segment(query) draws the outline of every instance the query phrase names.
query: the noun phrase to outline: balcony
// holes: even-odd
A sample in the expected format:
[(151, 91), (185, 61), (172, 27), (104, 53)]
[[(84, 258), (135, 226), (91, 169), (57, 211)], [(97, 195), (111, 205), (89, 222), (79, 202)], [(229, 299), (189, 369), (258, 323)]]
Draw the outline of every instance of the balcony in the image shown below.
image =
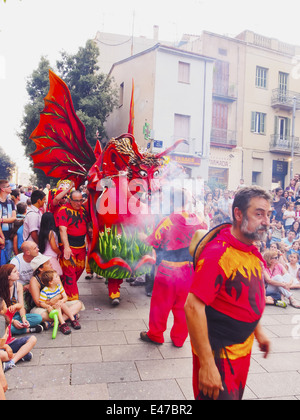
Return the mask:
[(229, 130), (225, 129), (216, 128), (212, 128), (211, 131), (210, 145), (213, 146), (217, 147), (230, 148), (235, 148), (237, 145), (236, 135), (236, 131)]
[[(292, 150), (292, 137), (290, 136), (286, 136), (283, 138), (279, 138), (282, 137), (278, 134), (279, 135), (273, 135), (271, 136), (270, 147), (270, 152), (286, 154), (290, 155)], [(300, 155), (300, 144), (299, 137), (295, 137), (294, 140), (294, 153), (298, 155)]]
[(213, 98), (227, 102), (233, 102), (237, 100), (237, 90), (235, 85), (231, 85), (229, 86), (226, 84), (215, 84), (213, 87)]
[(296, 109), (300, 109), (300, 93), (278, 88), (279, 89), (273, 89), (272, 91), (271, 106), (275, 108), (279, 108), (284, 110), (291, 111), (293, 108), (294, 100), (294, 96), (296, 99)]

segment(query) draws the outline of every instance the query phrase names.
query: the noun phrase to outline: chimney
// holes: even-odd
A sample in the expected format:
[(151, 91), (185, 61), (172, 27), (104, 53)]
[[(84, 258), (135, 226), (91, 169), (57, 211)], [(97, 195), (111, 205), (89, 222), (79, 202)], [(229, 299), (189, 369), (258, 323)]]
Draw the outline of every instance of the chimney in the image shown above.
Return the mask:
[(158, 42), (159, 34), (159, 27), (158, 25), (154, 25), (153, 28), (153, 38), (155, 42)]

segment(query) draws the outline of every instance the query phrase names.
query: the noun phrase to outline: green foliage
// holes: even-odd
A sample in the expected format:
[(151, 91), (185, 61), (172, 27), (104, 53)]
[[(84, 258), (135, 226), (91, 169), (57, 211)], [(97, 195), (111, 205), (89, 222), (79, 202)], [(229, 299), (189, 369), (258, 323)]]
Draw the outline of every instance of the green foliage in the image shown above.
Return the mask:
[[(65, 52), (61, 53), (61, 60), (57, 61), (56, 65), (57, 69), (56, 73), (63, 79), (68, 86), (70, 90), (75, 110), (78, 116), (86, 128), (86, 137), (93, 149), (96, 143), (96, 132), (98, 131), (100, 138), (105, 137), (104, 122), (117, 104), (117, 92), (113, 89), (111, 80), (104, 74), (100, 73), (97, 63), (99, 52), (97, 47), (93, 41), (87, 41), (86, 46), (80, 48), (76, 54), (70, 55)], [(36, 147), (30, 136), (39, 123), (40, 112), (44, 109), (44, 98), (47, 94), (49, 89), (49, 69), (53, 70), (47, 58), (41, 57), (38, 67), (28, 79), (26, 88), (29, 97), (29, 101), (25, 106), (21, 132), (18, 134), (27, 156), (34, 152)], [(54, 179), (48, 178), (40, 169), (33, 169), (38, 179), (39, 184), (43, 185), (49, 182), (56, 183)]]
[(1, 147), (0, 149), (0, 179), (10, 179), (10, 178), (15, 167), (15, 164), (13, 163), (8, 155), (7, 156)]

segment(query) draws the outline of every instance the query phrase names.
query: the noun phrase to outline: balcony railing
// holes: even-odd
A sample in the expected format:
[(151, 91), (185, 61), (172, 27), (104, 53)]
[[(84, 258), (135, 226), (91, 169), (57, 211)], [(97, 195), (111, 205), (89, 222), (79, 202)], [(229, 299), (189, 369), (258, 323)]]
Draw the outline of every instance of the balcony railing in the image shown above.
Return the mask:
[(233, 102), (237, 100), (237, 89), (235, 85), (218, 84), (214, 84), (213, 89), (213, 97), (229, 102)]
[(296, 109), (300, 109), (300, 93), (287, 90), (278, 88), (279, 89), (273, 89), (271, 103), (272, 107), (278, 107), (289, 110), (293, 109), (294, 99), (295, 97), (296, 99)]
[[(273, 152), (288, 154), (291, 154), (292, 150), (292, 137), (290, 136), (282, 136), (278, 134), (279, 135), (273, 135), (271, 136), (270, 147), (270, 151)], [(300, 154), (300, 144), (299, 137), (295, 137), (294, 140), (294, 153), (299, 154)]]
[(211, 135), (210, 142), (212, 146), (216, 146), (228, 148), (233, 148), (237, 146), (236, 133), (236, 131), (229, 130), (225, 129), (216, 128), (212, 128), (211, 131)]

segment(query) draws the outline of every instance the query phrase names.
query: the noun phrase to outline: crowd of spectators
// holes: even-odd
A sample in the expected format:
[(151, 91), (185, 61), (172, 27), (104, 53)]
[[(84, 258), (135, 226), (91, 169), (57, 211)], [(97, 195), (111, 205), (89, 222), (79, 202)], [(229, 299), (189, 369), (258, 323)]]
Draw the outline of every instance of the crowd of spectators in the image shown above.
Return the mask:
[[(284, 307), (290, 304), (294, 307), (299, 308), (300, 306), (293, 296), (292, 290), (300, 287), (300, 177), (297, 173), (285, 189), (278, 187), (271, 191), (272, 201), (270, 221), (270, 225), (267, 235), (266, 240), (257, 244), (257, 246), (264, 257), (268, 267), (264, 270), (264, 277), (266, 289), (266, 303)], [(216, 188), (212, 191), (207, 189), (204, 202), (204, 214), (210, 228), (222, 223), (232, 222), (231, 207), (235, 193), (236, 192), (225, 189)], [(242, 179), (237, 189), (246, 185)]]
[[(84, 269), (84, 262), (79, 264), (72, 252), (72, 246), (70, 232), (74, 223), (81, 223), (81, 236), (85, 237), (89, 220), (83, 204), (86, 200), (82, 195), (82, 191), (76, 191), (72, 183), (61, 183), (55, 190), (50, 190), (49, 184), (44, 188), (15, 186), (10, 184), (8, 180), (0, 180), (0, 316), (0, 399), (4, 399), (4, 393), (7, 387), (4, 373), (8, 370), (14, 368), (18, 361), (30, 361), (33, 356), (31, 351), (37, 342), (36, 337), (32, 335), (53, 327), (53, 319), (50, 315), (53, 310), (57, 311), (60, 324), (59, 329), (63, 334), (67, 335), (71, 333), (71, 327), (75, 330), (82, 328), (78, 322), (79, 312), (85, 308), (77, 295), (68, 296), (65, 287), (65, 277), (64, 266), (74, 266), (73, 272), (68, 268), (68, 284), (72, 276), (73, 288), (77, 288), (76, 282)], [(72, 217), (67, 219), (65, 213), (68, 208), (72, 210), (72, 214), (78, 216), (76, 220)], [(85, 260), (86, 245), (83, 241), (81, 254), (81, 258)], [(73, 264), (66, 264), (66, 259), (72, 259)], [(63, 246), (61, 246), (61, 236), (63, 236)]]

